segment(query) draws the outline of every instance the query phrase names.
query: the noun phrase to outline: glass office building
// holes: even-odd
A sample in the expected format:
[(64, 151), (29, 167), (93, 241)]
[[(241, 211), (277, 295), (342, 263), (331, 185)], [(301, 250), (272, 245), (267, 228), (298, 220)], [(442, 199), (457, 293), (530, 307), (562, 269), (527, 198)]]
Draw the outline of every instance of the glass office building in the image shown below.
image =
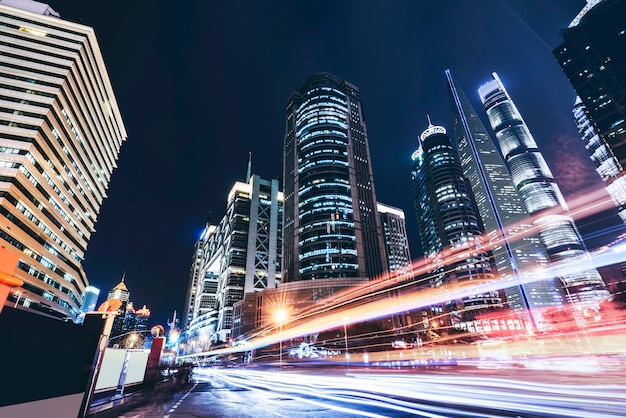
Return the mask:
[(376, 199), (365, 119), (358, 87), (329, 73), (315, 73), (289, 99), (287, 104), (284, 149), (284, 252), (283, 277), (285, 282), (345, 277), (377, 277), (385, 271), (384, 243), (376, 203)]
[(520, 194), (526, 210), (533, 218), (534, 223), (538, 228), (541, 240), (545, 247), (552, 267), (562, 283), (558, 284), (563, 290), (563, 294), (569, 302), (595, 302), (605, 300), (610, 297), (601, 276), (592, 264), (589, 254), (572, 218), (568, 215), (568, 208), (557, 184), (533, 137), (514, 103), (496, 73), (493, 73), (493, 80), (479, 87), (479, 93), (504, 158), (515, 185)]
[(590, 118), (590, 114), (581, 99), (577, 96), (573, 110), (573, 114), (582, 140), (586, 148), (590, 155), (591, 160), (595, 163), (597, 173), (607, 185), (606, 190), (616, 206), (618, 213), (622, 221), (626, 223), (626, 179), (622, 164), (614, 153), (612, 144), (607, 141), (604, 135), (600, 134), (596, 126)]
[[(444, 127), (431, 125), (420, 135), (419, 149), (412, 154), (413, 168), (411, 173), (415, 192), (414, 204), (422, 246), (428, 264), (431, 287), (450, 287), (486, 284), (495, 281), (489, 261), (489, 253), (483, 249), (482, 235), (483, 229), (480, 219), (474, 204), (470, 186), (462, 171), (458, 156)], [(468, 295), (460, 301), (455, 300), (449, 301), (443, 307), (432, 307), (434, 313), (449, 314), (449, 325), (462, 329), (464, 323), (473, 321), (476, 316), (490, 308), (501, 307), (501, 299), (497, 291), (482, 294)]]
[(561, 304), (560, 293), (556, 290), (552, 279), (539, 280), (525, 284), (537, 268), (547, 264), (547, 255), (545, 249), (538, 236), (529, 232), (532, 227), (532, 222), (523, 204), (507, 168), (494, 142), (471, 104), (452, 76), (450, 70), (446, 70), (452, 110), (455, 137), (463, 174), (468, 179), (474, 195), (477, 209), (485, 230), (485, 246), (491, 250), (499, 281), (502, 281), (509, 308), (517, 314), (520, 319), (529, 321), (531, 326), (536, 326), (540, 319), (542, 310), (547, 307)]
[(387, 264), (387, 268), (390, 273), (395, 273), (401, 275), (411, 273), (411, 258), (407, 232), (406, 227), (405, 214), (402, 209), (379, 203), (378, 202), (377, 207), (381, 222), (385, 245), (385, 252)]

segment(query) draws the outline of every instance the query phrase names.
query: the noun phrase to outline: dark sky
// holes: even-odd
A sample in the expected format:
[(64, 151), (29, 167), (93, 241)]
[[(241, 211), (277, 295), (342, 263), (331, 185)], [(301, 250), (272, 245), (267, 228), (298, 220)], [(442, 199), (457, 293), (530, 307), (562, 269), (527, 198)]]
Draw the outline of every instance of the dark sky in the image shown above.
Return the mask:
[[(253, 152), (253, 172), (265, 178), (281, 178), (285, 104), (288, 96), (316, 71), (328, 71), (359, 86), (364, 105), (378, 201), (405, 209), (413, 258), (420, 256), (409, 171), (417, 137), (427, 126), (426, 115), (452, 132), (444, 70), (448, 68), (481, 114), (482, 110), (476, 90), (496, 70), (522, 113), (567, 198), (602, 185), (578, 135), (571, 111), (575, 94), (550, 51), (561, 42), (559, 34), (585, 4), (584, 0), (565, 0), (249, 1), (115, 1), (49, 0), (50, 5), (66, 19), (94, 26), (128, 134), (86, 254), (84, 267), (91, 284), (101, 289), (100, 303), (126, 270), (126, 283), (136, 306), (148, 305), (154, 323), (165, 323), (175, 310), (181, 312), (186, 292), (193, 246), (208, 219), (217, 224), (225, 212), (227, 195), (234, 182), (245, 179), (249, 151)], [(579, 225), (584, 235), (619, 221), (615, 215), (607, 221), (605, 215)], [(611, 240), (613, 235), (600, 234), (589, 247)]]

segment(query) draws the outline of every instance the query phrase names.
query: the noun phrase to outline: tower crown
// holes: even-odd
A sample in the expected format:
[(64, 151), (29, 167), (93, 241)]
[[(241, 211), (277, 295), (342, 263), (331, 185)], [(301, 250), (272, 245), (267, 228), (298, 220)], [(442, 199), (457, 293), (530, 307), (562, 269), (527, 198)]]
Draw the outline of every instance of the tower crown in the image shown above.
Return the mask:
[(420, 138), (422, 142), (427, 138), (433, 135), (438, 134), (444, 134), (444, 136), (447, 132), (446, 129), (442, 126), (432, 125), (432, 123), (430, 123), (430, 118), (429, 120), (429, 125), (425, 131), (420, 135)]

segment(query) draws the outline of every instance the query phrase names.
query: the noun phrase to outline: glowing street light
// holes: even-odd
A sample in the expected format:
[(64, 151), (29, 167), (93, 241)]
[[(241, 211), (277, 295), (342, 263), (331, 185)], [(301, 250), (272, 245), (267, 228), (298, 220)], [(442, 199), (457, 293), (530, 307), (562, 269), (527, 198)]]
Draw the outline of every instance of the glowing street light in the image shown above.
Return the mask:
[(125, 344), (127, 348), (134, 349), (139, 339), (139, 334), (135, 332), (136, 333), (131, 333), (128, 337), (126, 344)]
[[(279, 309), (274, 312), (274, 317), (276, 321), (279, 325), (279, 334), (282, 334), (282, 326), (287, 317), (287, 312), (283, 309)], [(281, 369), (282, 367), (282, 337), (281, 335), (279, 342), (279, 362)]]

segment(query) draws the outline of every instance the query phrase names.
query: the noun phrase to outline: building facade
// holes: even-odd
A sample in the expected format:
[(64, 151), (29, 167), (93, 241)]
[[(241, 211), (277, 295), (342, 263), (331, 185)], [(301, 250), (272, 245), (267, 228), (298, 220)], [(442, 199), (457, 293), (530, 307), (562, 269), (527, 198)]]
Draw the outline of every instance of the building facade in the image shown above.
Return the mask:
[(577, 97), (573, 109), (573, 113), (581, 138), (589, 154), (591, 159), (596, 164), (596, 171), (602, 179), (607, 185), (606, 190), (616, 206), (619, 215), (622, 221), (626, 223), (626, 177), (621, 163), (617, 158), (612, 149), (610, 144), (606, 141), (604, 136), (599, 133), (594, 123), (590, 120), (588, 111), (579, 96)]
[(86, 313), (95, 311), (98, 307), (97, 304), (99, 296), (100, 291), (101, 290), (93, 286), (88, 286), (85, 290), (85, 295), (83, 299), (83, 303), (81, 307), (80, 313), (80, 317), (77, 322), (82, 322)]
[(572, 218), (568, 215), (568, 208), (557, 184), (533, 137), (514, 103), (496, 73), (493, 73), (493, 80), (479, 87), (479, 93), (500, 148), (514, 183), (519, 192), (527, 212), (532, 216), (553, 268), (558, 269), (557, 278), (560, 282), (554, 283), (555, 288), (562, 288), (562, 294), (570, 302), (592, 303), (608, 299), (610, 296), (600, 275), (591, 262), (589, 254)]
[(509, 308), (534, 328), (540, 320), (542, 311), (546, 308), (561, 303), (560, 294), (556, 291), (552, 280), (539, 280), (528, 284), (524, 284), (536, 269), (547, 265), (547, 256), (545, 248), (536, 234), (531, 234), (532, 222), (498, 149), (465, 94), (452, 77), (450, 70), (446, 70), (457, 148), (464, 176), (468, 179), (474, 195), (477, 210), (485, 230), (484, 239), (485, 247), (490, 249), (498, 279), (503, 282), (503, 287)]
[(626, 0), (588, 0), (587, 4), (566, 29), (560, 31), (564, 42), (554, 49), (553, 53), (578, 96), (574, 109), (575, 117), (591, 158), (597, 165), (599, 174), (607, 184), (607, 190), (617, 206), (621, 219), (626, 223), (626, 180), (623, 175), (626, 162), (626, 26), (623, 17), (626, 13)]
[[(210, 340), (227, 342), (231, 335), (233, 312), (233, 305), (244, 298), (244, 294), (276, 287), (281, 281), (281, 260), (283, 193), (279, 191), (278, 180), (265, 180), (256, 175), (251, 175), (247, 183), (237, 181), (229, 193), (226, 214), (217, 226), (208, 226), (201, 240), (201, 245), (196, 247), (196, 252), (201, 251), (202, 261), (199, 269), (191, 318), (189, 322), (208, 324), (215, 328)], [(202, 334), (201, 330), (195, 330), (198, 335)], [(196, 319), (203, 316), (202, 322)]]
[(47, 5), (30, 1), (0, 1), (0, 245), (21, 255), (16, 274), (24, 283), (19, 303), (28, 308), (61, 318), (78, 320), (85, 293), (89, 283), (82, 266), (87, 246), (95, 225), (121, 147), (127, 136), (94, 30), (90, 27), (63, 20)]
[[(431, 125), (419, 136), (419, 149), (412, 154), (413, 168), (411, 173), (415, 192), (415, 207), (422, 247), (427, 260), (431, 286), (457, 288), (461, 286), (486, 284), (494, 281), (488, 253), (483, 247), (482, 235), (483, 229), (480, 219), (474, 204), (470, 186), (462, 171), (458, 156), (444, 127)], [(449, 300), (442, 306), (431, 307), (433, 316), (440, 316), (450, 326), (463, 330), (478, 315), (491, 309), (502, 307), (502, 301), (497, 291), (482, 294), (468, 295), (461, 300)]]
[(386, 263), (387, 269), (390, 273), (401, 274), (409, 274), (411, 271), (411, 258), (407, 232), (406, 227), (405, 214), (402, 209), (379, 203), (377, 203), (377, 207), (380, 218), (385, 246)]
[(367, 131), (358, 87), (329, 73), (315, 73), (287, 101), (283, 167), (285, 203), (283, 276), (285, 282), (342, 277), (378, 277), (385, 271), (384, 245), (377, 207)]
[(204, 246), (203, 245), (204, 239), (208, 231), (208, 226), (203, 231), (200, 237), (194, 246), (194, 252), (192, 257), (192, 261), (189, 274), (189, 278), (184, 308), (182, 318), (181, 329), (186, 330), (196, 314), (197, 310), (201, 308), (196, 306), (197, 298), (201, 295), (197, 288), (203, 284), (200, 278), (201, 268), (202, 266)]
[(113, 289), (109, 291), (107, 296), (107, 300), (118, 300), (122, 303), (119, 309), (119, 314), (115, 317), (113, 323), (110, 336), (113, 338), (122, 334), (123, 333), (125, 316), (126, 309), (130, 300), (130, 292), (127, 287), (124, 281), (125, 277), (125, 273), (120, 282)]

